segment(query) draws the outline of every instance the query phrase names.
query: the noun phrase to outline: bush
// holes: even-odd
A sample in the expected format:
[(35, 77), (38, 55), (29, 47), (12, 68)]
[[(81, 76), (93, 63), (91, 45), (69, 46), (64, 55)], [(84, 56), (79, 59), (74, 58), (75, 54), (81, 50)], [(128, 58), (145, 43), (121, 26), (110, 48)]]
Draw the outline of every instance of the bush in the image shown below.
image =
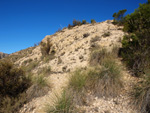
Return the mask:
[(93, 19), (91, 19), (91, 24), (93, 24), (97, 22)]
[(49, 39), (47, 39), (47, 43), (42, 42), (40, 43), (41, 47), (41, 52), (43, 56), (49, 55), (52, 45)]
[(86, 20), (82, 20), (82, 23), (80, 24), (87, 24)]
[(150, 20), (150, 4), (146, 3), (147, 4), (140, 4), (139, 8), (133, 13), (125, 17), (124, 31), (126, 31), (130, 34), (128, 36), (124, 36), (122, 43), (123, 46), (120, 52), (123, 59), (126, 63), (129, 68), (133, 70), (133, 74), (138, 77), (144, 74), (146, 69), (150, 68), (150, 59), (149, 61), (150, 55), (149, 53), (150, 51), (149, 45), (150, 41), (150, 23), (149, 18)]
[(134, 105), (135, 103), (136, 107), (140, 109), (141, 113), (149, 113), (150, 111), (150, 77), (149, 75), (145, 77), (144, 80), (143, 80), (134, 86), (134, 88), (132, 94), (132, 102), (134, 99)]
[[(22, 99), (25, 98), (25, 97), (20, 95), (23, 93), (24, 93), (31, 84), (30, 80), (25, 77), (25, 73), (24, 72), (21, 68), (16, 68), (10, 61), (2, 60), (4, 61), (0, 61), (0, 100), (1, 98), (0, 105), (0, 111), (5, 111), (6, 113), (6, 109), (8, 113), (11, 112), (16, 112), (22, 105), (26, 100)], [(22, 102), (19, 102), (20, 99), (20, 101), (22, 100)]]
[(125, 8), (124, 10), (120, 10), (118, 11), (120, 12), (116, 13), (113, 14), (114, 20), (113, 22), (114, 24), (123, 25), (123, 24), (125, 20), (124, 19), (124, 15), (127, 10)]
[(8, 96), (4, 98), (3, 99), (1, 102), (2, 104), (0, 106), (1, 106), (0, 111), (0, 113), (15, 113), (26, 103), (27, 99), (26, 98), (26, 94), (24, 93), (22, 94), (21, 94), (16, 98), (8, 97)]
[(81, 22), (74, 19), (73, 22), (73, 27), (78, 26), (82, 25), (81, 24)]
[(12, 63), (9, 62), (11, 61), (0, 61), (0, 95), (3, 96), (15, 97), (19, 94), (22, 93), (29, 87), (30, 83), (28, 79), (26, 79), (24, 71), (20, 68), (18, 68), (14, 67)]

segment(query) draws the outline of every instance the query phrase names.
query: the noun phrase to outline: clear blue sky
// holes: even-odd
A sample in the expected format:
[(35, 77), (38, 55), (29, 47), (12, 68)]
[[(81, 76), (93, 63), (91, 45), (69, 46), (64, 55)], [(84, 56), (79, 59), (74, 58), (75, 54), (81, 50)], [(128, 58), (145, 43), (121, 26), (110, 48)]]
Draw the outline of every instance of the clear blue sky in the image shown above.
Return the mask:
[(46, 35), (50, 35), (56, 32), (61, 26), (63, 27), (68, 26), (69, 23), (72, 23), (73, 19), (79, 20), (81, 21), (85, 18), (89, 23), (91, 19), (95, 19), (98, 22), (105, 21), (103, 20), (113, 19), (112, 16), (114, 12), (118, 12), (118, 10), (125, 9), (127, 9), (127, 13), (125, 14), (129, 14), (133, 12), (139, 5), (139, 3), (144, 3), (148, 0), (0, 0), (0, 52), (9, 53), (9, 54), (32, 46), (36, 43), (40, 42)]

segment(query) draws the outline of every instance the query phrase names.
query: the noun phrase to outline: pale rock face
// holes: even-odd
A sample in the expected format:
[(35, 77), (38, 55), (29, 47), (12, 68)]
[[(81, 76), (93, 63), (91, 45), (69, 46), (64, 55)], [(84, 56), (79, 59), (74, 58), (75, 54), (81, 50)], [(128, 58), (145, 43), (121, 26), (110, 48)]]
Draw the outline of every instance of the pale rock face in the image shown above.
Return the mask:
[[(85, 67), (88, 66), (90, 50), (93, 46), (98, 45), (111, 51), (111, 50), (113, 46), (117, 46), (121, 47), (121, 41), (125, 33), (121, 30), (118, 29), (122, 27), (120, 27), (113, 25), (111, 20), (108, 20), (103, 22), (94, 24), (95, 25), (89, 24), (84, 25), (80, 26), (77, 26), (71, 29), (67, 29), (67, 28), (61, 31), (56, 33), (53, 35), (47, 36), (41, 41), (46, 42), (48, 38), (52, 42), (53, 46), (52, 48), (56, 51), (54, 59), (47, 62), (40, 65), (39, 68), (47, 66), (51, 66), (53, 72), (49, 77), (48, 75), (47, 80), (49, 80), (53, 83), (53, 87), (51, 91), (44, 96), (37, 98), (34, 99), (30, 102), (25, 105), (24, 106), (20, 111), (20, 113), (44, 113), (43, 108), (44, 107), (46, 103), (50, 103), (52, 99), (48, 99), (53, 95), (54, 92), (60, 93), (62, 89), (67, 83), (69, 76), (70, 72), (71, 72), (77, 68), (81, 67)], [(124, 98), (119, 98), (119, 100), (116, 99), (119, 104), (114, 104), (114, 100), (96, 99), (94, 101), (91, 105), (82, 107), (86, 109), (86, 113), (102, 113), (108, 110), (111, 113), (136, 113), (136, 111), (134, 111), (127, 105), (126, 105), (128, 101), (127, 100), (126, 95), (124, 100)], [(41, 56), (40, 46), (38, 46), (33, 50), (32, 54), (27, 57), (24, 57), (18, 61), (16, 62), (22, 62), (30, 58), (32, 59), (37, 58), (39, 61)], [(103, 35), (109, 31), (110, 35), (105, 37)], [(93, 38), (98, 37), (97, 40)], [(37, 69), (33, 71), (36, 73)]]

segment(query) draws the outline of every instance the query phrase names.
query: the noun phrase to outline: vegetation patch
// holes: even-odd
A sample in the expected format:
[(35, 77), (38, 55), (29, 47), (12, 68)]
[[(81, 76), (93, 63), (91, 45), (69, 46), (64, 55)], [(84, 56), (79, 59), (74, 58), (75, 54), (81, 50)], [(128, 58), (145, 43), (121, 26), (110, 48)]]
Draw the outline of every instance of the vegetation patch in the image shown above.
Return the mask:
[(93, 19), (91, 19), (91, 24), (95, 24), (97, 22)]
[(25, 73), (21, 68), (16, 68), (10, 61), (2, 60), (0, 62), (0, 100), (0, 111), (4, 113), (8, 113), (17, 112), (20, 107), (26, 102), (26, 96), (25, 92), (30, 85), (31, 85), (31, 81), (30, 80), (26, 78)]
[(150, 77), (149, 75), (147, 76), (141, 81), (137, 84), (135, 85), (132, 93), (132, 103), (133, 101), (134, 99), (134, 103), (137, 108), (140, 109), (141, 113), (149, 113), (150, 111)]
[(123, 62), (124, 60), (128, 67), (128, 68), (132, 70), (134, 75), (138, 77), (143, 75), (146, 72), (144, 71), (150, 68), (150, 50), (149, 46), (150, 40), (150, 20), (149, 22), (150, 16), (150, 5), (149, 0), (148, 2), (144, 4), (140, 4), (139, 8), (132, 13), (133, 14), (128, 15), (125, 17), (124, 26), (123, 30), (127, 32), (128, 32), (129, 35), (125, 35), (123, 39), (122, 44), (123, 45), (122, 49), (120, 49), (121, 56), (123, 57)]
[(91, 39), (91, 43), (93, 43), (100, 40), (101, 37), (97, 36), (95, 36), (95, 37)]
[(107, 37), (111, 35), (111, 33), (109, 32), (107, 32), (102, 35), (103, 37)]
[(101, 97), (101, 96), (110, 97), (115, 97), (119, 95), (120, 91), (123, 86), (122, 75), (120, 67), (116, 62), (115, 60), (107, 58), (105, 58), (102, 63), (100, 67), (98, 67), (98, 66), (88, 70), (87, 73), (87, 83), (86, 81), (87, 86), (93, 93), (94, 94)]
[(37, 71), (38, 75), (43, 74), (45, 76), (49, 75), (51, 72), (51, 67), (49, 66), (48, 66), (38, 69), (38, 73)]
[(45, 56), (49, 55), (51, 50), (52, 44), (48, 38), (46, 43), (42, 42), (40, 43), (41, 47), (41, 52), (43, 56)]
[(38, 66), (39, 62), (38, 61), (34, 61), (32, 62), (26, 66), (24, 66), (24, 69), (26, 73), (29, 73)]
[(74, 107), (74, 105), (72, 101), (72, 97), (68, 92), (67, 94), (66, 90), (62, 90), (64, 91), (60, 94), (55, 94), (52, 100), (54, 101), (49, 105), (50, 104), (46, 105), (45, 109), (46, 113), (76, 113), (76, 111)]

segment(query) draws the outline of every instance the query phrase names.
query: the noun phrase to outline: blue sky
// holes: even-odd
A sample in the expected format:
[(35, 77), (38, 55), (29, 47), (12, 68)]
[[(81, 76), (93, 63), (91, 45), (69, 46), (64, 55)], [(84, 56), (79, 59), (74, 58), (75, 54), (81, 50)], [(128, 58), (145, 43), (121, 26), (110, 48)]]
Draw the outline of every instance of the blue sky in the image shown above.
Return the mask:
[(129, 14), (133, 12), (139, 5), (139, 3), (144, 3), (148, 0), (0, 0), (0, 52), (9, 53), (9, 54), (32, 46), (36, 43), (40, 42), (46, 35), (50, 35), (56, 32), (61, 26), (63, 27), (68, 26), (69, 23), (72, 23), (73, 19), (79, 20), (81, 21), (84, 19), (90, 22), (91, 19), (94, 19), (98, 22), (105, 21), (103, 20), (113, 19), (112, 17), (113, 13), (123, 9), (127, 9), (127, 13), (125, 14)]

